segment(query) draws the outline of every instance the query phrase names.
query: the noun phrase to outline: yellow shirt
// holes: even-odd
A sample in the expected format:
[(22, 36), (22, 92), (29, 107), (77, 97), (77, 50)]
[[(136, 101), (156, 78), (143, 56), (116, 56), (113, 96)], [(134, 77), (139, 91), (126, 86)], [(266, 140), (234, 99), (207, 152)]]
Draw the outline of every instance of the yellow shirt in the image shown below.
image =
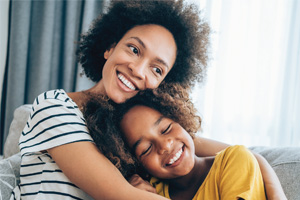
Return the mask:
[[(266, 200), (264, 189), (264, 185), (260, 169), (258, 163), (256, 159), (248, 149), (243, 146), (237, 145), (227, 148), (216, 155), (214, 162), (207, 176), (192, 200), (232, 200), (241, 198), (247, 200)], [(153, 177), (150, 182), (156, 189), (159, 194), (170, 199), (168, 188), (168, 184), (162, 182), (158, 179)]]

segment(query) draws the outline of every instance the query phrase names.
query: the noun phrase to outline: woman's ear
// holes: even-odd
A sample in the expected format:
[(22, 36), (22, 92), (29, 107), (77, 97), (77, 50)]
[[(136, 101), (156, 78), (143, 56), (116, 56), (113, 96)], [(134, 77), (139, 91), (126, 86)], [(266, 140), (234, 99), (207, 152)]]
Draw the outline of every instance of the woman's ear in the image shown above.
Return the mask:
[(115, 44), (114, 44), (112, 45), (111, 46), (108, 50), (107, 49), (104, 53), (104, 58), (107, 60), (113, 52), (115, 47)]

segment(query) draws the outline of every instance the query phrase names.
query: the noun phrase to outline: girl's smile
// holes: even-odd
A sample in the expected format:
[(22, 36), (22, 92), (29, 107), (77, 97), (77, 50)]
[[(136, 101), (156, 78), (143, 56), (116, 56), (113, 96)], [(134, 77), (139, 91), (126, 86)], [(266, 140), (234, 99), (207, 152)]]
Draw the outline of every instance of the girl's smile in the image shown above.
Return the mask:
[(183, 155), (184, 150), (184, 146), (180, 148), (175, 154), (175, 156), (173, 153), (171, 159), (169, 159), (169, 162), (164, 166), (169, 167), (174, 167), (178, 165), (179, 165), (183, 158), (184, 154)]

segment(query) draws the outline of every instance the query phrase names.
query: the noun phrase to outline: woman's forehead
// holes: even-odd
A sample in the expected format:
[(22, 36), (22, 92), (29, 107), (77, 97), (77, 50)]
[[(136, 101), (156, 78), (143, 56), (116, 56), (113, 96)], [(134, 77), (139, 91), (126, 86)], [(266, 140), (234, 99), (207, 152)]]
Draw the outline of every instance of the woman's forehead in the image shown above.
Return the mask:
[(120, 41), (133, 40), (135, 39), (138, 43), (139, 42), (144, 49), (149, 51), (153, 53), (158, 59), (159, 60), (166, 64), (169, 68), (171, 68), (175, 62), (176, 57), (177, 53), (177, 46), (174, 38), (172, 33), (167, 29), (164, 27), (160, 25), (152, 24), (147, 24), (145, 25), (139, 25), (132, 28), (128, 31), (125, 34), (121, 39)]

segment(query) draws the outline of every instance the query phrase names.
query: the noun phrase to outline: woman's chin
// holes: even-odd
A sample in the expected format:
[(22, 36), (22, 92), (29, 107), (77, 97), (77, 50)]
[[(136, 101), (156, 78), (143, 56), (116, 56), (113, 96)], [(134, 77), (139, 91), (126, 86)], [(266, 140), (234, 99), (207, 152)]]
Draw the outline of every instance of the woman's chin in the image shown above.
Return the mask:
[(128, 95), (118, 94), (120, 95), (116, 94), (111, 97), (110, 98), (111, 100), (118, 104), (124, 103), (125, 101), (135, 96), (137, 94), (132, 95)]

